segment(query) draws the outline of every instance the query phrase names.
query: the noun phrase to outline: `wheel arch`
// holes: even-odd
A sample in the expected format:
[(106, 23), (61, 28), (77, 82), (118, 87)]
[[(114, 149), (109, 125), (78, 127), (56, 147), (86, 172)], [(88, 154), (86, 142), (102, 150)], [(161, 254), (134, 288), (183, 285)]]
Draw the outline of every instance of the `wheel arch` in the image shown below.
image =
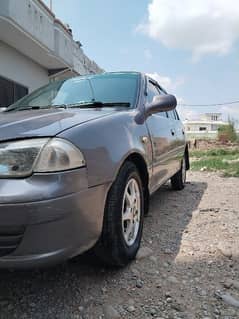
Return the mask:
[(149, 205), (149, 175), (147, 165), (145, 160), (141, 154), (135, 152), (130, 154), (126, 157), (122, 165), (126, 162), (128, 161), (133, 163), (136, 167), (140, 175), (143, 186), (144, 194), (144, 213), (146, 214), (148, 213)]

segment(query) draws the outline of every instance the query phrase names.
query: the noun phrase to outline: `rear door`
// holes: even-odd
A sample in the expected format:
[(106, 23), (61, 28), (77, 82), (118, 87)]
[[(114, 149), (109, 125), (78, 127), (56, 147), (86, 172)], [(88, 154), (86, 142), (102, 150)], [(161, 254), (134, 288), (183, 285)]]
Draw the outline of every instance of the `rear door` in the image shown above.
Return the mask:
[(173, 175), (180, 169), (181, 165), (181, 161), (183, 157), (185, 146), (184, 135), (184, 131), (183, 126), (179, 118), (178, 114), (176, 110), (172, 110), (167, 112), (169, 123), (170, 129), (174, 137), (173, 143), (171, 146), (171, 157), (172, 167), (171, 165), (172, 170), (171, 175)]
[[(151, 138), (153, 154), (153, 176), (150, 187), (152, 192), (154, 191), (161, 185), (169, 178), (170, 178), (174, 169), (174, 162), (172, 157), (172, 153), (174, 145), (175, 139), (175, 134), (171, 127), (169, 119), (166, 112), (160, 112), (152, 115), (147, 118), (146, 122), (149, 132)], [(163, 94), (155, 83), (148, 79), (147, 86), (147, 94), (145, 106), (146, 108), (153, 101), (154, 97), (158, 95)]]
[(177, 171), (177, 167), (181, 168), (181, 162), (185, 152), (185, 134), (184, 127), (179, 117), (177, 110), (175, 108), (175, 110), (168, 112), (168, 116), (169, 116), (171, 120), (171, 124), (174, 130), (175, 134), (175, 143), (174, 147), (175, 153), (174, 155), (177, 160), (177, 165), (176, 169)]

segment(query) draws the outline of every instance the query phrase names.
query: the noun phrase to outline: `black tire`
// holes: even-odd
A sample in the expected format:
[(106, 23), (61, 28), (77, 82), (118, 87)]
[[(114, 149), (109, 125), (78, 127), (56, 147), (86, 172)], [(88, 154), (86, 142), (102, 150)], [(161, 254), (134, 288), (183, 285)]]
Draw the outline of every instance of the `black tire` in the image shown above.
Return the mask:
[(171, 178), (171, 183), (173, 191), (174, 190), (180, 190), (184, 189), (186, 181), (186, 161), (185, 154), (181, 163), (181, 167), (179, 171)]
[[(143, 227), (144, 207), (144, 195), (142, 183), (140, 176), (136, 167), (132, 162), (126, 162), (122, 167), (108, 194), (105, 207), (103, 228), (101, 237), (93, 250), (96, 255), (104, 265), (121, 267), (124, 266), (134, 259), (139, 248), (141, 240)], [(140, 199), (140, 219), (138, 225), (138, 229), (137, 236), (133, 244), (129, 246), (126, 242), (123, 232), (122, 219), (123, 219), (122, 214), (123, 205), (125, 190), (128, 184), (133, 179), (136, 181), (139, 187)]]

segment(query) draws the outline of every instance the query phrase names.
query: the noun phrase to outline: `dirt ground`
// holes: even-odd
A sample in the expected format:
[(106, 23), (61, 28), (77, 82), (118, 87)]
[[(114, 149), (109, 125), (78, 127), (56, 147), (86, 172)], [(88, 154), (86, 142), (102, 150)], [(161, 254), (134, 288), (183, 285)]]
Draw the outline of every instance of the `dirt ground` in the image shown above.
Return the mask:
[(203, 172), (189, 172), (187, 187), (182, 192), (173, 192), (167, 184), (152, 196), (149, 215), (145, 218), (144, 239), (137, 259), (124, 269), (116, 270), (105, 269), (81, 258), (48, 270), (19, 272), (0, 271), (0, 319), (21, 318), (97, 319), (138, 318), (147, 319), (151, 318), (172, 319), (217, 318), (228, 319), (239, 318), (239, 178), (223, 178), (215, 174)]

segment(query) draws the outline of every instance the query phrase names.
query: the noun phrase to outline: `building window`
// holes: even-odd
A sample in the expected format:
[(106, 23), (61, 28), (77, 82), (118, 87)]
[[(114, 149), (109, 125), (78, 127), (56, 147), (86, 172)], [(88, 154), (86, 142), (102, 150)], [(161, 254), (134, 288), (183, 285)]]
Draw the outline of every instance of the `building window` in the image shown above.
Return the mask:
[(220, 126), (213, 124), (215, 125), (211, 125), (211, 130), (213, 131), (217, 131), (219, 127)]
[(24, 96), (28, 94), (28, 88), (27, 88), (12, 81), (6, 79), (2, 77), (0, 77), (0, 107), (6, 107), (12, 104)]

